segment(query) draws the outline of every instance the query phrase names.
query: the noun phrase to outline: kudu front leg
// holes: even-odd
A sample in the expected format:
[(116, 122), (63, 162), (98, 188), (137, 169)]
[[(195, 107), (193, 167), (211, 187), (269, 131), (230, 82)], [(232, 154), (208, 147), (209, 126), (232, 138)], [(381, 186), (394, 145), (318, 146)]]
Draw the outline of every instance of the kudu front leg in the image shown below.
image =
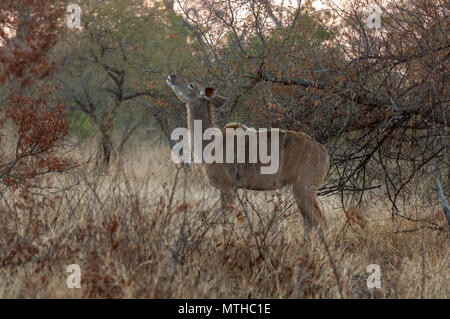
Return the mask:
[(225, 250), (228, 243), (232, 233), (233, 227), (231, 220), (233, 211), (233, 207), (235, 196), (235, 192), (232, 190), (226, 189), (228, 190), (220, 190), (221, 204), (222, 215), (223, 219), (222, 221), (223, 239), (223, 246)]

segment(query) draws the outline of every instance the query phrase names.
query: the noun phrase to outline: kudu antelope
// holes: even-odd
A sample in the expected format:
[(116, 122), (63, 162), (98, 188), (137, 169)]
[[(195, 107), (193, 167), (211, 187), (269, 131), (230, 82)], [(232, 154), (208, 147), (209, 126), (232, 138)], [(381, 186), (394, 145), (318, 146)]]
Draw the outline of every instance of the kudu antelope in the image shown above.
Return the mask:
[[(261, 174), (260, 167), (264, 165), (259, 161), (255, 163), (248, 163), (249, 151), (248, 143), (245, 143), (246, 163), (210, 163), (202, 162), (202, 169), (210, 184), (220, 190), (222, 206), (224, 211), (233, 204), (235, 197), (235, 191), (239, 189), (258, 190), (263, 191), (279, 189), (287, 185), (291, 185), (293, 194), (299, 209), (303, 216), (305, 228), (305, 238), (308, 233), (312, 223), (325, 223), (317, 198), (317, 191), (324, 180), (329, 168), (329, 156), (327, 150), (319, 143), (305, 133), (283, 130), (278, 130), (279, 142), (279, 164), (277, 172), (273, 174)], [(198, 120), (202, 121), (202, 133), (207, 129), (215, 126), (214, 117), (214, 109), (223, 107), (227, 100), (224, 96), (217, 95), (214, 88), (203, 86), (170, 73), (166, 81), (180, 100), (186, 104), (187, 112), (188, 129), (192, 140), (193, 134), (194, 121)], [(240, 124), (229, 124), (222, 129), (224, 153), (226, 155), (226, 128), (246, 127)], [(268, 145), (273, 134), (273, 128), (267, 132)], [(202, 148), (207, 144), (202, 140)], [(234, 151), (238, 148), (233, 147)]]

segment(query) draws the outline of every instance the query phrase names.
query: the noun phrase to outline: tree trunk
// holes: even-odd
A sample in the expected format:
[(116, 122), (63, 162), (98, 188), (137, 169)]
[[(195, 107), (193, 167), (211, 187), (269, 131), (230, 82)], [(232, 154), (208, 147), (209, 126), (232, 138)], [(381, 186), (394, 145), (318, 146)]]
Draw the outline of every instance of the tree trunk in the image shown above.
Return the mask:
[(113, 123), (110, 116), (105, 116), (105, 117), (102, 124), (100, 128), (101, 134), (101, 144), (103, 156), (102, 157), (102, 162), (105, 167), (109, 167), (111, 160), (113, 148), (112, 139)]
[(103, 164), (107, 167), (109, 166), (111, 159), (112, 145), (112, 141), (110, 132), (102, 132), (102, 140), (103, 160)]

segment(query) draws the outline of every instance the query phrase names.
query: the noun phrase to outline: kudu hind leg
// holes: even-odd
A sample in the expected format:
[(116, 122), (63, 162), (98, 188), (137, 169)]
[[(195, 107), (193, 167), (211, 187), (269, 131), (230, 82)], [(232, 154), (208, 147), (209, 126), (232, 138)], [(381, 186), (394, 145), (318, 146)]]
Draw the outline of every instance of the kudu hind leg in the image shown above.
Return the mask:
[(303, 217), (304, 223), (304, 239), (306, 244), (309, 241), (310, 231), (313, 226), (316, 227), (321, 224), (323, 224), (325, 220), (321, 209), (317, 199), (316, 194), (315, 188), (306, 186), (302, 186), (298, 184), (293, 186), (293, 194), (296, 200), (299, 209)]
[(303, 235), (305, 244), (307, 244), (309, 241), (310, 230), (312, 226), (312, 221), (308, 212), (308, 206), (306, 205), (306, 201), (300, 199), (296, 199), (297, 205), (299, 210), (302, 215), (303, 219), (303, 226), (304, 224)]

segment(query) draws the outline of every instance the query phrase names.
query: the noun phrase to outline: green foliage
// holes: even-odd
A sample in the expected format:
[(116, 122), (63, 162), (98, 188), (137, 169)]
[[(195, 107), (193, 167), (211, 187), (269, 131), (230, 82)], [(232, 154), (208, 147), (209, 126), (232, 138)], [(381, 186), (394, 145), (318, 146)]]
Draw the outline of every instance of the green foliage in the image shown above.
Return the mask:
[(314, 34), (318, 41), (321, 42), (326, 40), (330, 38), (330, 33), (325, 30), (325, 29), (321, 27), (316, 27), (318, 28), (315, 28)]
[(71, 113), (68, 117), (69, 128), (69, 134), (82, 140), (85, 140), (93, 136), (97, 132), (96, 128), (93, 123), (91, 118), (85, 113), (79, 110), (75, 110), (75, 111)]
[[(193, 63), (193, 51), (188, 39), (190, 33), (180, 17), (164, 9), (161, 1), (148, 2), (143, 0), (113, 0), (109, 1), (89, 0), (81, 0), (80, 4), (83, 13), (81, 30), (68, 32), (64, 43), (59, 44), (62, 48), (58, 53), (66, 56), (62, 70), (58, 76), (64, 88), (62, 94), (71, 113), (71, 133), (82, 138), (90, 137), (97, 129), (113, 129), (126, 130), (149, 122), (151, 118), (149, 108), (163, 103), (157, 99), (168, 89), (162, 76), (170, 71), (181, 69)], [(129, 99), (119, 100), (119, 86), (123, 97), (136, 96)], [(151, 95), (138, 93), (152, 91)]]

